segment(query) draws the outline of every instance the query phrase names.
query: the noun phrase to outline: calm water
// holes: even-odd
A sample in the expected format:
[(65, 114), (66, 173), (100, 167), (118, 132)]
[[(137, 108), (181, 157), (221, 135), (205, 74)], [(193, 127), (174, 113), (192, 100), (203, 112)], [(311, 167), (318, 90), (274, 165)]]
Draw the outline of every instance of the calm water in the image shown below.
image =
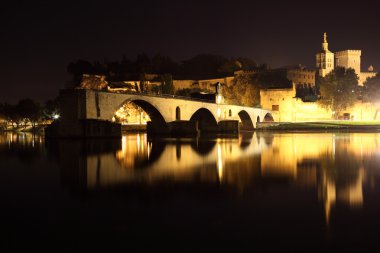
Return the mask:
[(171, 139), (148, 139), (145, 134), (132, 134), (123, 136), (122, 140), (64, 141), (46, 141), (40, 136), (7, 133), (0, 135), (0, 149), (1, 249), (24, 250), (48, 248), (52, 250), (139, 249), (160, 249), (197, 250), (206, 247), (210, 249), (259, 249), (263, 252), (276, 248), (282, 252), (299, 250), (306, 252), (330, 249), (337, 251), (357, 251), (378, 246), (380, 226), (380, 133), (254, 133), (233, 138)]

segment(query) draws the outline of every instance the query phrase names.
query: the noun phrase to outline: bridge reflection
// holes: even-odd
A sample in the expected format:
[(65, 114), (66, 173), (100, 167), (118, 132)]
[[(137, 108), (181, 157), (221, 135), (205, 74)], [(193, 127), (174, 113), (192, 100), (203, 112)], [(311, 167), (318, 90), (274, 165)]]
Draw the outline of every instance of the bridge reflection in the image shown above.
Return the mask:
[(241, 194), (257, 194), (273, 186), (290, 187), (313, 191), (323, 205), (327, 223), (337, 202), (355, 208), (362, 207), (365, 198), (363, 189), (366, 185), (370, 190), (375, 188), (375, 180), (378, 176), (377, 164), (380, 158), (380, 134), (374, 133), (280, 133), (256, 132), (245, 135), (240, 135), (239, 138), (181, 139), (168, 138), (149, 140), (145, 134), (133, 134), (123, 136), (122, 140), (110, 141), (62, 141), (49, 145), (59, 159), (63, 184), (76, 194), (120, 189), (133, 187), (134, 189), (153, 188), (158, 189), (164, 185), (188, 186), (201, 184)]

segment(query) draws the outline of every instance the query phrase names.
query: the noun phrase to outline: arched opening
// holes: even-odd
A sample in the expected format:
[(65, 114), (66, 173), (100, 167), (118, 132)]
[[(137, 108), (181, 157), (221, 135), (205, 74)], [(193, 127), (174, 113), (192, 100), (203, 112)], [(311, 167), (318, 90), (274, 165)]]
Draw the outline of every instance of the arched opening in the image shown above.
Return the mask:
[(147, 129), (148, 127), (148, 132), (155, 133), (168, 133), (168, 128), (164, 118), (158, 110), (152, 105), (149, 102), (142, 100), (125, 101), (115, 113), (112, 119), (112, 121), (120, 123), (126, 127), (134, 125), (135, 127), (139, 127), (139, 129)]
[(229, 109), (229, 117), (232, 117), (232, 111), (233, 110)]
[(246, 111), (243, 110), (238, 113), (241, 121), (240, 126), (240, 130), (254, 130), (254, 126), (250, 116), (249, 115)]
[(218, 130), (218, 125), (216, 120), (212, 113), (207, 109), (203, 108), (201, 108), (194, 113), (190, 119), (190, 121), (197, 121), (198, 123), (198, 129), (202, 132), (214, 132)]
[(128, 101), (122, 105), (115, 113), (113, 116), (112, 121), (115, 122), (119, 123), (123, 125), (146, 125), (147, 122), (151, 120), (148, 114), (139, 106), (135, 103), (130, 101)]
[(180, 108), (178, 105), (176, 108), (176, 120), (180, 120), (181, 118), (180, 112)]
[(269, 113), (267, 113), (264, 118), (264, 122), (274, 122), (273, 116)]

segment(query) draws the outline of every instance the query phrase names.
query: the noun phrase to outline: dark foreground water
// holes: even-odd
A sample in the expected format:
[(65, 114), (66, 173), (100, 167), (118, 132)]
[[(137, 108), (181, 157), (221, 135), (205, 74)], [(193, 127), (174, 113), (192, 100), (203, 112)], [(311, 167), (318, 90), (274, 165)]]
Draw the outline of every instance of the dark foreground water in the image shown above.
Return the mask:
[(237, 138), (161, 139), (149, 140), (145, 134), (126, 134), (121, 140), (65, 141), (46, 141), (40, 136), (7, 133), (0, 136), (0, 223), (2, 252), (40, 250), (63, 251), (83, 250), (87, 251), (102, 250), (109, 252), (134, 249), (193, 251), (230, 249), (239, 252), (245, 249), (267, 252), (275, 248), (280, 252), (306, 252), (331, 250), (337, 252), (379, 250), (380, 241), (380, 133), (256, 133), (241, 135)]

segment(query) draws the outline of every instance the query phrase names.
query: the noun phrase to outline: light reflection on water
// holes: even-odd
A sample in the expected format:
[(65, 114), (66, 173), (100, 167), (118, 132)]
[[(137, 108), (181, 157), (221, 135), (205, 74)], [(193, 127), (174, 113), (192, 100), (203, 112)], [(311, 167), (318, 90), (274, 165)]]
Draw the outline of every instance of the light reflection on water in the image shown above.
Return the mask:
[[(201, 189), (214, 186), (222, 192), (224, 197), (238, 199), (242, 196), (252, 196), (284, 186), (294, 192), (294, 197), (300, 192), (311, 192), (314, 199), (323, 210), (320, 214), (327, 226), (339, 215), (333, 215), (337, 205), (343, 206), (339, 212), (341, 214), (349, 210), (360, 210), (365, 204), (367, 195), (377, 195), (376, 184), (379, 174), (378, 166), (380, 158), (380, 133), (284, 133), (256, 132), (242, 135), (237, 138), (213, 138), (183, 139), (167, 138), (150, 139), (144, 134), (132, 134), (124, 135), (121, 140), (98, 140), (76, 141), (72, 140), (46, 141), (41, 137), (28, 134), (15, 134), (9, 133), (0, 135), (0, 154), (19, 155), (33, 151), (30, 157), (40, 156), (46, 153), (49, 158), (56, 161), (59, 167), (62, 186), (74, 194), (80, 196), (88, 193), (121, 191), (131, 191), (135, 193), (149, 188), (157, 191), (168, 186), (175, 190), (182, 187)], [(256, 198), (249, 198), (258, 205), (263, 204)], [(290, 207), (294, 212), (299, 207)], [(278, 201), (283, 201), (280, 194)]]
[[(324, 204), (326, 222), (329, 222), (331, 210), (338, 201), (354, 208), (360, 208), (365, 198), (363, 194), (363, 183), (372, 181), (371, 188), (376, 187), (370, 177), (378, 171), (369, 171), (365, 169), (366, 163), (374, 163), (378, 161), (380, 137), (377, 133), (271, 133), (254, 133), (250, 135), (242, 135), (238, 138), (196, 139), (165, 139), (149, 140), (145, 134), (131, 134), (122, 136), (120, 147), (111, 145), (109, 149), (77, 156), (82, 162), (78, 163), (77, 171), (86, 171), (81, 179), (87, 190), (113, 188), (121, 185), (136, 184), (142, 186), (159, 184), (163, 182), (179, 184), (193, 182), (199, 183), (224, 185), (242, 192), (254, 186), (256, 181), (268, 179), (281, 179), (301, 188), (315, 188), (318, 193), (316, 197)], [(73, 142), (57, 144), (64, 149), (72, 149)], [(65, 163), (73, 158), (61, 157), (63, 168), (68, 167)], [(72, 156), (71, 152), (61, 151), (63, 156), (67, 155)], [(94, 149), (103, 143), (93, 142)], [(80, 146), (84, 144), (76, 142)]]

